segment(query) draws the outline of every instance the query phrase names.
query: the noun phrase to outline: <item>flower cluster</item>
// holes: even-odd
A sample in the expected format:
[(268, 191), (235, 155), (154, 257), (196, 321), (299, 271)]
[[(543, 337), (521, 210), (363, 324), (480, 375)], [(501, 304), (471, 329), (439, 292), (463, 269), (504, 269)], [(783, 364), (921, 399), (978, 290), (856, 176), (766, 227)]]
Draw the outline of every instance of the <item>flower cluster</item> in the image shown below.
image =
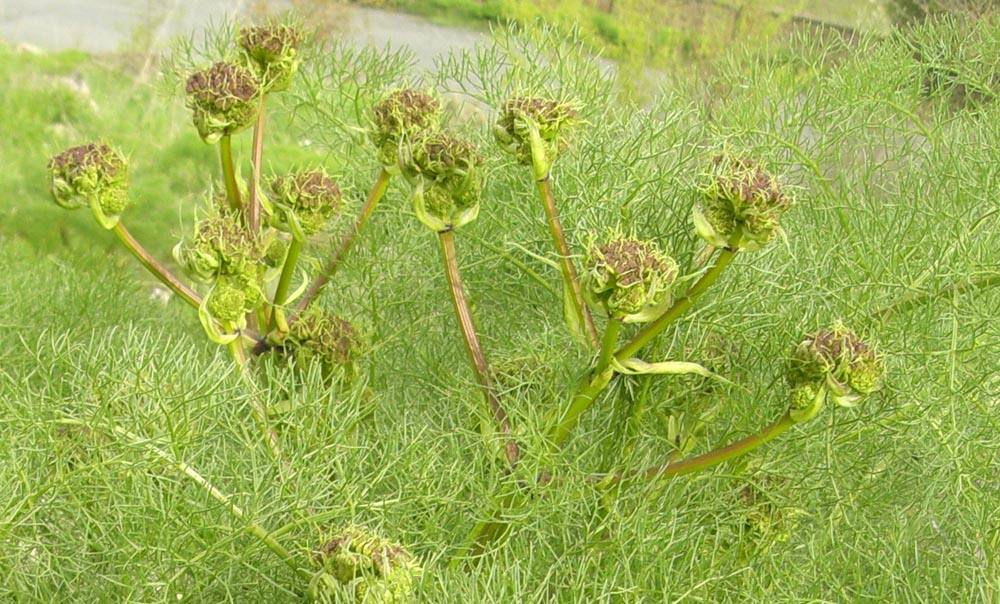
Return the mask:
[(359, 604), (402, 604), (412, 600), (414, 584), (422, 573), (422, 568), (410, 553), (398, 545), (360, 529), (351, 528), (336, 536), (317, 549), (313, 559), (320, 568), (311, 582), (310, 593), (315, 601), (324, 602), (334, 601), (338, 585), (347, 588), (353, 597), (353, 601)]
[(476, 147), (470, 143), (442, 132), (424, 132), (415, 138), (408, 147), (408, 155), (401, 164), (403, 173), (414, 187), (413, 196), (414, 209), (421, 222), (437, 232), (449, 230), (463, 225), (475, 219), (478, 214), (484, 179), (483, 158)]
[(400, 155), (400, 147), (407, 139), (426, 131), (433, 131), (439, 126), (441, 105), (439, 100), (430, 94), (411, 88), (401, 88), (393, 91), (385, 98), (373, 107), (373, 118), (370, 134), (372, 140), (377, 149), (378, 159), (383, 166), (392, 171), (397, 171)]
[(542, 178), (547, 175), (556, 157), (568, 147), (566, 130), (580, 121), (579, 115), (571, 103), (526, 96), (510, 98), (503, 105), (494, 133), (499, 144), (506, 150), (512, 153), (517, 161), (524, 165), (534, 165), (536, 178)]
[(678, 275), (678, 267), (674, 259), (662, 251), (652, 242), (618, 236), (603, 244), (591, 243), (587, 248), (582, 284), (585, 299), (594, 308), (624, 322), (643, 322), (653, 320), (665, 310), (671, 301), (671, 292)]
[(121, 153), (103, 142), (98, 142), (72, 147), (52, 157), (47, 164), (50, 180), (50, 191), (55, 202), (63, 208), (74, 209), (81, 207), (90, 207), (95, 217), (102, 227), (109, 229), (116, 225), (120, 216), (129, 205), (127, 171), (127, 164)]
[(249, 126), (255, 121), (259, 107), (261, 88), (260, 83), (252, 71), (236, 63), (224, 62), (217, 62), (209, 68), (192, 74), (186, 84), (187, 105), (193, 112), (193, 121), (202, 139), (211, 145), (224, 136), (229, 136)]
[(886, 370), (883, 357), (869, 344), (860, 339), (856, 334), (842, 325), (838, 324), (829, 329), (821, 330), (804, 338), (793, 351), (788, 362), (786, 377), (791, 389), (790, 416), (797, 422), (809, 420), (817, 414), (827, 398), (839, 406), (852, 406), (879, 388)]
[(280, 230), (291, 233), (294, 238), (300, 242), (305, 240), (307, 236), (319, 232), (340, 208), (342, 201), (342, 194), (336, 182), (322, 170), (309, 170), (276, 177), (272, 180), (270, 186), (274, 197), (271, 201), (272, 205), (271, 225)]
[(702, 191), (702, 201), (693, 209), (693, 220), (698, 234), (710, 244), (717, 247), (741, 249), (749, 251), (760, 249), (780, 232), (780, 217), (793, 203), (792, 197), (785, 192), (775, 178), (754, 162), (724, 153), (715, 159), (713, 168)]
[(284, 24), (270, 24), (243, 28), (239, 31), (238, 42), (243, 51), (249, 67), (254, 71), (261, 86), (262, 93), (279, 92), (288, 89), (297, 71), (300, 62), (299, 49), (302, 39), (302, 34), (297, 28)]
[(284, 349), (292, 354), (300, 367), (305, 367), (313, 363), (318, 363), (322, 370), (324, 376), (329, 377), (339, 370), (343, 370), (343, 377), (350, 379), (354, 374), (354, 360), (362, 349), (362, 339), (360, 333), (351, 323), (339, 316), (313, 306), (305, 311), (290, 324), (290, 329), (283, 343)]

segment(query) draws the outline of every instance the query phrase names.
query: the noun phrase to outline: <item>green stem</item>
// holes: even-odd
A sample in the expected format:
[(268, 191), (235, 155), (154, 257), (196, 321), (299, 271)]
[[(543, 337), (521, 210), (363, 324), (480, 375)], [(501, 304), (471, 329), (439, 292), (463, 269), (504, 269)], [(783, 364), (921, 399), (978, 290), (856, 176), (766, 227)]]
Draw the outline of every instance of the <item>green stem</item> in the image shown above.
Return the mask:
[(477, 381), (481, 388), (485, 401), (499, 424), (502, 433), (507, 440), (505, 447), (506, 459), (511, 466), (516, 465), (520, 454), (518, 444), (511, 437), (511, 427), (508, 417), (501, 404), (491, 379), (490, 370), (478, 338), (467, 301), (464, 295), (454, 244), (454, 232), (450, 230), (438, 232), (440, 246), (448, 280), (453, 307), (461, 330)]
[(314, 279), (296, 307), (296, 312), (301, 312), (320, 292), (338, 268), (340, 263), (349, 251), (357, 234), (361, 231), (372, 214), (378, 202), (386, 191), (392, 175), (383, 168), (380, 173), (357, 217), (353, 225), (343, 236), (339, 247), (331, 257), (323, 271)]
[(636, 479), (656, 479), (692, 473), (712, 467), (747, 453), (767, 443), (796, 424), (788, 412), (760, 432), (720, 448), (698, 456), (678, 461), (670, 459), (665, 463), (634, 472), (618, 472), (610, 474), (592, 476), (591, 480), (599, 484), (600, 488), (609, 488)]
[(560, 262), (560, 269), (565, 291), (570, 292), (570, 304), (579, 324), (586, 332), (586, 338), (592, 350), (598, 347), (600, 338), (588, 307), (584, 302), (578, 276), (574, 267), (562, 226), (558, 216), (551, 184), (550, 174), (546, 174), (543, 178), (537, 179), (536, 183), (547, 218), (549, 228)]
[(261, 102), (253, 134), (251, 161), (251, 179), (249, 185), (249, 201), (247, 211), (247, 227), (252, 235), (256, 236), (260, 228), (260, 202), (258, 192), (259, 179), (261, 173), (263, 138), (263, 134), (265, 119), (265, 110), (267, 98), (266, 94), (261, 96)]
[[(248, 532), (256, 537), (301, 578), (307, 580), (312, 579), (312, 573), (306, 568), (297, 563), (294, 556), (276, 540), (272, 534), (261, 525), (249, 519), (243, 509), (236, 505), (229, 496), (219, 490), (207, 479), (185, 462), (179, 460), (153, 444), (149, 439), (142, 438), (123, 428), (116, 426), (109, 426), (112, 432), (128, 441), (130, 445), (144, 448), (182, 473), (198, 485), (210, 496), (223, 505), (231, 515), (246, 525)], [(92, 427), (85, 423), (77, 420), (63, 420), (62, 423)]]
[(196, 310), (201, 304), (201, 298), (147, 252), (143, 246), (132, 236), (123, 223), (119, 221), (112, 229), (122, 243), (144, 267), (162, 283)]
[(886, 318), (898, 312), (908, 310), (920, 305), (940, 298), (944, 298), (956, 294), (961, 294), (967, 291), (976, 289), (987, 288), (1000, 284), (1000, 272), (968, 280), (963, 283), (955, 283), (936, 291), (926, 291), (918, 293), (912, 293), (876, 310), (873, 315), (878, 318)]
[(626, 344), (616, 352), (615, 358), (620, 361), (628, 359), (649, 343), (692, 306), (719, 277), (736, 255), (735, 251), (724, 248), (712, 268), (708, 269), (697, 282), (662, 315), (644, 327)]
[(232, 156), (231, 141), (231, 137), (227, 135), (222, 137), (221, 136), (219, 149), (227, 196), (231, 208), (238, 211), (242, 211), (243, 207), (236, 179)]
[(280, 328), (283, 331), (287, 331), (288, 327), (285, 318), (283, 306), (287, 298), (290, 289), (292, 277), (295, 269), (302, 246), (302, 242), (293, 237), (291, 240), (273, 300), (273, 313), (271, 318), (270, 329)]

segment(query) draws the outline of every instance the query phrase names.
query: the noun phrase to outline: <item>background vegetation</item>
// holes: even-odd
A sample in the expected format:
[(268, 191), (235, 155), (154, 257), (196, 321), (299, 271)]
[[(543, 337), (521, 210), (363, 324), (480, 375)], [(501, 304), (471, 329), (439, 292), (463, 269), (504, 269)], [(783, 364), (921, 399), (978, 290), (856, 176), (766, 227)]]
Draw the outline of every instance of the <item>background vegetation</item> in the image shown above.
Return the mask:
[[(292, 470), (284, 476), (257, 438), (247, 397), (225, 352), (205, 342), (195, 318), (177, 303), (151, 300), (152, 285), (84, 215), (59, 211), (46, 196), (44, 166), (49, 155), (70, 144), (103, 135), (128, 151), (136, 206), (126, 217), (133, 231), (162, 259), (185, 229), (217, 168), (180, 106), (115, 60), (70, 53), (32, 55), (0, 46), (0, 112), (11, 125), (0, 148), (0, 256), (4, 271), (0, 336), (0, 600), (16, 602), (297, 602), (296, 579), (212, 499), (148, 453), (151, 442), (190, 464), (235, 498), (248, 514), (306, 553), (320, 541), (317, 526), (365, 525), (392, 536), (423, 558), (422, 602), (995, 602), (1000, 595), (1000, 371), (1000, 290), (989, 287), (1000, 270), (997, 142), (1000, 138), (1000, 20), (942, 17), (889, 37), (794, 34), (779, 48), (734, 44), (713, 60), (710, 78), (671, 72), (641, 110), (620, 100), (621, 83), (588, 56), (587, 44), (549, 29), (498, 38), (497, 46), (443, 60), (427, 81), (493, 107), (514, 88), (529, 88), (579, 99), (587, 123), (554, 171), (564, 222), (579, 250), (588, 232), (631, 223), (639, 236), (661, 240), (686, 267), (699, 248), (689, 223), (694, 179), (714, 150), (727, 146), (764, 159), (798, 190), (799, 205), (787, 217), (788, 243), (740, 260), (693, 313), (648, 355), (699, 360), (741, 386), (713, 389), (694, 379), (628, 381), (588, 415), (557, 467), (570, 481), (528, 503), (507, 545), (490, 554), (476, 573), (448, 569), (445, 563), (485, 507), (500, 477), (496, 446), (453, 323), (433, 239), (414, 218), (396, 183), (323, 302), (363, 321), (373, 346), (362, 362), (364, 376), (350, 391), (325, 390), (314, 377), (273, 395)], [(511, 375), (505, 395), (523, 442), (536, 444), (542, 415), (567, 393), (583, 364), (561, 326), (559, 303), (524, 268), (557, 282), (556, 273), (528, 253), (545, 254), (547, 237), (525, 175), (491, 146), (488, 113), (472, 113), (455, 126), (478, 139), (490, 157), (491, 172), (481, 217), (458, 234), (459, 255), (487, 353)], [(796, 338), (839, 317), (879, 342), (890, 358), (889, 385), (863, 408), (824, 414), (749, 460), (691, 478), (624, 487), (602, 501), (576, 478), (589, 471), (643, 466), (671, 451), (663, 426), (670, 415), (715, 410), (702, 449), (751, 433), (784, 409), (781, 364)], [(387, 85), (419, 78), (407, 57), (335, 46), (319, 58), (270, 128), (268, 154), (273, 170), (318, 161), (339, 174), (355, 209), (378, 168), (356, 125)], [(67, 417), (127, 429), (140, 439), (59, 422)], [(647, 409), (638, 425), (615, 425), (610, 418), (636, 404)]]

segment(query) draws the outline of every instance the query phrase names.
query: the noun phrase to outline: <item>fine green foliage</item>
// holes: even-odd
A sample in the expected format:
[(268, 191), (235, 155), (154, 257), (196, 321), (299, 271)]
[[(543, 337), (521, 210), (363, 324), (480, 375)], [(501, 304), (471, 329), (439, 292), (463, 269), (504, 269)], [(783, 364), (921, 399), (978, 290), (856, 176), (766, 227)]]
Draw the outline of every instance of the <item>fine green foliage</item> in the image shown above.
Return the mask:
[[(78, 69), (89, 78), (96, 100), (116, 99), (112, 73), (83, 57), (0, 54), (0, 72), (10, 85), (0, 102), (24, 116), (22, 128), (2, 148), (9, 193), (0, 232), (6, 295), (0, 296), (0, 601), (297, 602), (313, 593), (336, 602), (385, 589), (373, 576), (397, 576), (392, 597), (414, 590), (419, 602), (995, 602), (1000, 597), (1000, 104), (996, 63), (982, 62), (985, 74), (962, 71), (962, 56), (995, 57), (1000, 20), (943, 20), (882, 40), (795, 39), (775, 53), (733, 48), (708, 80), (675, 77), (643, 109), (617, 100), (615, 81), (591, 59), (580, 40), (545, 31), (497, 32), (494, 43), (466, 56), (443, 57), (434, 76), (417, 75), (406, 57), (336, 46), (304, 66), (287, 98), (269, 119), (266, 157), (286, 162), (314, 152), (294, 149), (308, 139), (338, 178), (347, 214), (362, 208), (362, 198), (384, 166), (367, 130), (370, 109), (391, 90), (432, 81), (438, 91), (466, 99), (484, 118), (448, 121), (449, 132), (474, 144), (485, 159), (478, 218), (448, 233), (459, 248), (463, 291), (491, 366), (489, 380), (469, 369), (445, 295), (452, 275), (445, 273), (428, 230), (416, 219), (411, 188), (395, 178), (318, 302), (340, 314), (360, 318), (366, 344), (348, 378), (263, 355), (249, 381), (221, 348), (206, 341), (193, 314), (179, 299), (156, 303), (117, 253), (102, 253), (111, 235), (81, 225), (72, 238), (87, 244), (59, 247), (57, 215), (43, 185), (45, 160), (66, 146), (103, 136), (127, 151), (132, 194), (139, 202), (122, 219), (136, 223), (137, 236), (165, 258), (173, 239), (191, 234), (177, 224), (177, 205), (157, 209), (134, 193), (163, 187), (158, 196), (184, 205), (185, 224), (221, 172), (180, 106), (146, 93), (124, 96), (115, 119), (79, 107), (76, 121), (39, 102), (39, 79), (25, 75)], [(702, 201), (714, 157), (749, 157), (769, 169), (796, 200), (756, 250), (731, 251), (728, 267), (677, 321), (640, 350), (645, 360), (696, 362), (706, 373), (658, 376), (622, 367), (561, 448), (551, 447), (553, 413), (569, 401), (597, 359), (566, 326), (564, 279), (530, 170), (495, 142), (493, 111), (524, 94), (572, 100), (579, 119), (550, 169), (552, 193), (572, 256), (593, 256), (593, 236), (621, 233), (670, 253), (674, 300), (713, 271), (691, 209)], [(827, 390), (850, 409), (828, 406), (750, 455), (692, 476), (646, 480), (633, 476), (668, 459), (692, 458), (758, 433), (790, 407), (787, 381)], [(471, 567), (453, 566), (474, 524), (492, 521), (500, 493), (513, 522)], [(928, 87), (928, 59), (913, 55), (913, 44), (940, 50), (935, 62), (976, 77), (976, 98), (955, 102), (952, 79)], [(854, 372), (848, 347), (887, 371), (880, 390)], [(253, 423), (262, 404), (280, 438), (280, 456)], [(61, 119), (75, 130), (56, 146), (44, 127)], [(509, 432), (483, 401), (497, 396), (507, 413)], [(319, 258), (338, 247), (322, 236), (308, 245)], [(789, 372), (789, 358), (822, 362)], [(283, 560), (268, 538), (310, 570)], [(509, 469), (512, 438), (520, 446), (518, 465)], [(259, 251), (264, 263), (281, 264), (274, 250)], [(963, 33), (976, 48), (945, 44)], [(617, 326), (624, 342), (642, 326)], [(125, 120), (150, 120), (145, 135)], [(336, 235), (350, 227), (345, 221), (325, 228)], [(615, 320), (597, 314), (602, 332)], [(341, 558), (367, 569), (345, 571)], [(876, 355), (858, 337), (879, 342)]]

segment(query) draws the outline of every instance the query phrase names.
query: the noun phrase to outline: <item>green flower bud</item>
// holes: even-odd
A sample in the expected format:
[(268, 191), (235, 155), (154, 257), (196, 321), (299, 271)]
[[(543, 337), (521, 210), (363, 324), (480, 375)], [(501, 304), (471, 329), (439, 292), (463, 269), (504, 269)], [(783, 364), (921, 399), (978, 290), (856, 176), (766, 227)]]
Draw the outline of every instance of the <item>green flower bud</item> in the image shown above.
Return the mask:
[(268, 246), (264, 255), (263, 260), (264, 264), (270, 268), (277, 268), (283, 266), (287, 253), (289, 247), (289, 243), (283, 239), (275, 237)]
[(568, 148), (568, 142), (565, 134), (568, 129), (580, 121), (579, 115), (571, 103), (533, 97), (514, 97), (504, 103), (493, 134), (502, 148), (512, 153), (517, 161), (523, 165), (535, 165), (536, 177), (541, 178), (548, 173), (557, 156)]
[(181, 241), (174, 249), (174, 258), (186, 271), (192, 279), (204, 283), (212, 283), (221, 276), (243, 276), (250, 278), (256, 275), (257, 267), (264, 255), (260, 243), (244, 229), (232, 215), (222, 214), (200, 220), (195, 227), (194, 237), (189, 241)]
[(789, 414), (792, 420), (798, 423), (808, 421), (817, 415), (821, 409), (826, 399), (827, 393), (824, 386), (806, 383), (795, 388), (791, 391), (789, 409)]
[(231, 281), (227, 279), (220, 279), (215, 285), (209, 294), (205, 305), (211, 316), (220, 321), (234, 323), (240, 321), (249, 309), (243, 287), (240, 283)]
[(335, 181), (322, 170), (311, 170), (275, 177), (271, 182), (273, 213), (271, 217), (271, 225), (280, 230), (291, 233), (296, 240), (304, 241), (307, 236), (319, 232), (340, 208), (342, 201), (342, 194)]
[(401, 88), (393, 91), (384, 99), (373, 107), (373, 120), (370, 133), (372, 140), (378, 151), (378, 160), (385, 167), (396, 171), (400, 153), (400, 146), (404, 140), (422, 132), (436, 129), (440, 121), (440, 101), (429, 94), (410, 88)]
[(117, 224), (119, 217), (129, 205), (126, 161), (119, 151), (101, 141), (70, 148), (52, 157), (47, 166), (50, 178), (50, 191), (56, 203), (67, 210), (82, 207), (90, 207), (101, 226), (108, 229), (112, 228)]
[(300, 366), (305, 367), (312, 363), (319, 363), (324, 375), (328, 376), (339, 370), (343, 370), (348, 378), (352, 377), (355, 369), (354, 361), (362, 349), (362, 339), (356, 328), (343, 318), (327, 311), (313, 307), (302, 313), (289, 327), (289, 332), (284, 343), (285, 349), (291, 353)]
[(832, 401), (841, 406), (851, 406), (878, 389), (885, 374), (884, 359), (871, 345), (863, 341), (854, 333), (842, 325), (838, 324), (833, 327), (808, 336), (795, 348), (789, 360), (786, 377), (793, 390), (805, 387), (821, 388), (828, 393)]
[(206, 143), (213, 144), (224, 136), (229, 136), (247, 127), (256, 120), (261, 90), (260, 83), (251, 71), (239, 65), (225, 62), (217, 62), (209, 68), (191, 75), (186, 84), (187, 106), (193, 111), (193, 121), (201, 137)]
[(332, 601), (335, 591), (335, 582), (347, 587), (352, 591), (353, 601), (359, 604), (401, 604), (412, 601), (415, 583), (422, 573), (422, 568), (411, 554), (401, 546), (357, 528), (351, 528), (329, 540), (316, 550), (313, 560), (320, 568), (310, 585), (311, 596), (318, 601)]
[(238, 38), (239, 45), (243, 50), (249, 66), (254, 71), (264, 93), (284, 91), (288, 88), (297, 71), (300, 61), (298, 49), (302, 39), (301, 33), (297, 28), (283, 24), (269, 24), (269, 25), (246, 27), (240, 30)]
[(475, 219), (478, 214), (484, 179), (483, 158), (473, 144), (441, 132), (432, 132), (418, 135), (408, 147), (409, 154), (402, 166), (402, 172), (414, 186), (413, 203), (418, 219), (431, 229), (440, 232), (461, 226)]
[(757, 163), (725, 154), (716, 158), (712, 170), (707, 177), (707, 183), (702, 190), (702, 201), (693, 208), (693, 219), (697, 233), (710, 244), (719, 247), (730, 247), (752, 251), (763, 247), (780, 232), (779, 216), (792, 205), (793, 201), (783, 190), (775, 178), (765, 171)]
[(582, 284), (585, 299), (594, 309), (626, 322), (643, 322), (653, 320), (665, 311), (671, 301), (671, 291), (679, 273), (677, 263), (653, 243), (617, 235), (607, 244), (590, 243), (587, 249)]

